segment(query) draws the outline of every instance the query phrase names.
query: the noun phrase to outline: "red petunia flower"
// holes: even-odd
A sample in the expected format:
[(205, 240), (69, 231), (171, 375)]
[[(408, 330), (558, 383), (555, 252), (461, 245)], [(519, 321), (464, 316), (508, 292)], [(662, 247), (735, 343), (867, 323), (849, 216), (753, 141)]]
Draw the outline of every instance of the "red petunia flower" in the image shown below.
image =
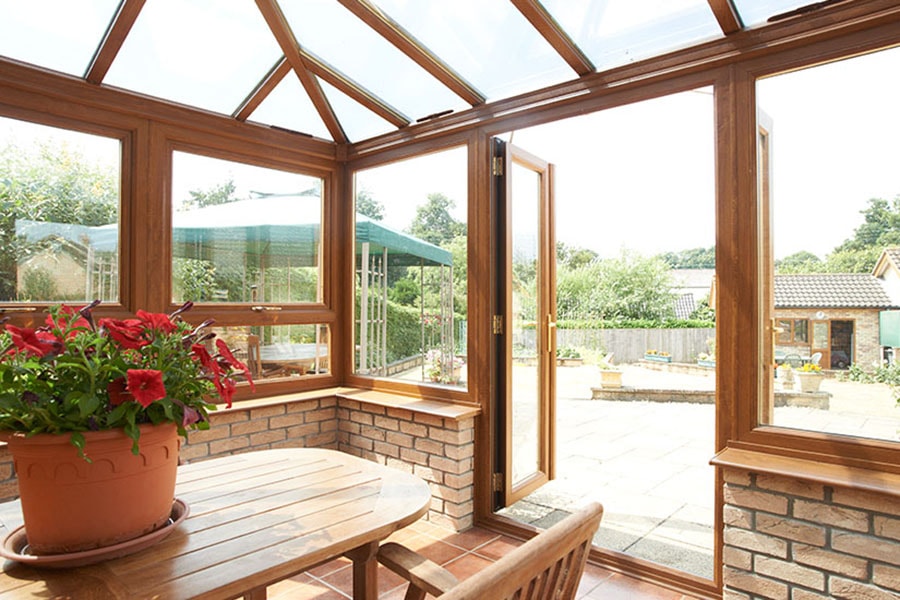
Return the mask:
[(152, 313), (142, 310), (137, 310), (137, 316), (149, 329), (161, 331), (165, 333), (171, 333), (176, 330), (176, 326), (171, 320), (168, 314), (160, 313)]
[(61, 331), (72, 328), (68, 333), (67, 337), (70, 339), (77, 335), (78, 330), (73, 328), (85, 329), (89, 329), (91, 326), (88, 320), (83, 317), (80, 311), (70, 306), (64, 305), (60, 305), (59, 314), (55, 322), (52, 315), (46, 315), (45, 324), (49, 327), (58, 329)]
[(106, 318), (99, 321), (99, 325), (103, 328), (107, 329), (109, 335), (125, 349), (138, 349), (150, 343), (141, 337), (144, 331), (142, 321), (135, 319), (118, 320), (116, 319)]
[(27, 354), (42, 357), (57, 351), (61, 348), (61, 345), (54, 335), (45, 331), (40, 331), (29, 328), (20, 328), (10, 324), (6, 324), (5, 328), (11, 335), (13, 343), (18, 350)]
[(255, 385), (252, 379), (250, 371), (247, 366), (235, 357), (230, 350), (225, 342), (220, 339), (216, 339), (216, 346), (220, 355), (224, 358), (228, 365), (242, 372), (249, 383), (252, 390), (255, 390)]
[(121, 377), (112, 381), (108, 384), (107, 389), (111, 405), (116, 406), (128, 401), (133, 401), (134, 399), (132, 394), (128, 392), (126, 378)]
[(127, 389), (142, 406), (146, 408), (155, 401), (166, 397), (166, 390), (163, 381), (163, 375), (161, 371), (150, 369), (129, 369), (127, 372)]
[(212, 372), (219, 372), (219, 367), (212, 358), (205, 346), (201, 344), (192, 344), (191, 349), (194, 355), (200, 362), (204, 368)]

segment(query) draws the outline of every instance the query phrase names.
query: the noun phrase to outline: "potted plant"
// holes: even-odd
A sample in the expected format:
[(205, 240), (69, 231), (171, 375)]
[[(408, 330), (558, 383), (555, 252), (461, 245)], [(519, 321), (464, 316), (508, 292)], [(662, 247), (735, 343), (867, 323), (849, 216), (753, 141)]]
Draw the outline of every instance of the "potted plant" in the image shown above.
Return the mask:
[(824, 375), (820, 366), (812, 362), (808, 362), (800, 367), (797, 371), (796, 375), (800, 385), (801, 392), (818, 392), (822, 379), (824, 379)]
[(14, 459), (29, 549), (33, 554), (55, 554), (77, 552), (121, 543), (150, 533), (168, 521), (173, 506), (179, 435), (186, 436), (187, 428), (208, 429), (207, 417), (216, 395), (230, 405), (239, 376), (252, 383), (247, 367), (235, 358), (224, 343), (205, 331), (211, 320), (194, 327), (180, 317), (193, 304), (187, 303), (170, 315), (138, 311), (135, 319), (94, 318), (92, 311), (98, 300), (78, 310), (62, 304), (51, 308), (43, 326), (35, 328), (19, 327), (7, 323), (0, 335), (0, 429)]
[(556, 349), (557, 364), (560, 366), (579, 366), (583, 364), (583, 358), (581, 354), (577, 349), (569, 347), (562, 347)]
[(644, 354), (644, 359), (649, 361), (656, 362), (661, 362), (670, 363), (672, 359), (670, 353), (663, 351), (658, 351), (654, 349), (647, 349)]
[(438, 349), (433, 349), (426, 352), (425, 363), (425, 374), (430, 381), (438, 383), (453, 384), (458, 384), (461, 378), (462, 368), (465, 362), (462, 358)]
[(622, 370), (613, 365), (611, 359), (607, 358), (603, 358), (598, 361), (598, 367), (600, 371), (601, 381), (601, 388), (608, 389), (617, 389), (622, 387)]

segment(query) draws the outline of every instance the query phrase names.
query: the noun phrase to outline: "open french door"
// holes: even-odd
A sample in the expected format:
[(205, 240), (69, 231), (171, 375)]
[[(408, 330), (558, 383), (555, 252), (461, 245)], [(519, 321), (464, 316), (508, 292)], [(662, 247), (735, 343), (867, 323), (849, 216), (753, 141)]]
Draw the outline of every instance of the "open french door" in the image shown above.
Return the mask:
[(553, 169), (550, 163), (496, 138), (493, 142), (494, 213), (495, 219), (494, 253), (497, 276), (494, 323), (497, 375), (495, 413), (497, 427), (495, 438), (494, 510), (510, 505), (554, 478), (555, 430), (556, 306), (555, 239), (553, 219)]

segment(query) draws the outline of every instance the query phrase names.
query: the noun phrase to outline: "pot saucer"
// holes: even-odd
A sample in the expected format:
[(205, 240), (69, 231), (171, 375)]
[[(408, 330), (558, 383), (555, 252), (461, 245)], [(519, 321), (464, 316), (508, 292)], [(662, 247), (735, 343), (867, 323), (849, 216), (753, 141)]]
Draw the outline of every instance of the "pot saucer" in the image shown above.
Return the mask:
[(149, 547), (167, 537), (189, 514), (189, 506), (177, 497), (173, 503), (172, 509), (168, 522), (162, 526), (142, 536), (112, 545), (78, 552), (41, 555), (30, 554), (24, 526), (19, 527), (7, 535), (0, 546), (0, 556), (30, 566), (46, 568), (67, 568), (87, 565), (128, 555)]

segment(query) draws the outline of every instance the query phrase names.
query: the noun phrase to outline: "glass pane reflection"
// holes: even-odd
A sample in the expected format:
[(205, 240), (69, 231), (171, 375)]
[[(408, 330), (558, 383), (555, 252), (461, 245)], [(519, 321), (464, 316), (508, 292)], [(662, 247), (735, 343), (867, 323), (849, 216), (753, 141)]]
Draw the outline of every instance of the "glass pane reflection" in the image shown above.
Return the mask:
[(8, 0), (0, 3), (0, 54), (47, 68), (78, 76), (84, 75), (109, 23), (117, 10), (118, 0), (32, 0), (24, 1)]
[(272, 326), (240, 326), (214, 327), (210, 329), (232, 349), (234, 356), (246, 364), (254, 381), (282, 378), (308, 377), (330, 373), (330, 330), (327, 324), (296, 324)]
[(631, 0), (544, 0), (541, 2), (592, 61), (598, 70), (605, 70), (675, 50), (698, 42), (721, 37), (722, 32), (706, 0), (645, 0), (638, 2)]
[(85, 302), (96, 299), (114, 303), (119, 299), (120, 144), (118, 140), (8, 119), (0, 118), (0, 196), (3, 200), (3, 210), (0, 214), (0, 300), (28, 302)]
[(318, 302), (321, 298), (320, 280), (321, 180), (317, 178), (180, 152), (173, 152), (172, 233), (172, 301), (279, 303)]

